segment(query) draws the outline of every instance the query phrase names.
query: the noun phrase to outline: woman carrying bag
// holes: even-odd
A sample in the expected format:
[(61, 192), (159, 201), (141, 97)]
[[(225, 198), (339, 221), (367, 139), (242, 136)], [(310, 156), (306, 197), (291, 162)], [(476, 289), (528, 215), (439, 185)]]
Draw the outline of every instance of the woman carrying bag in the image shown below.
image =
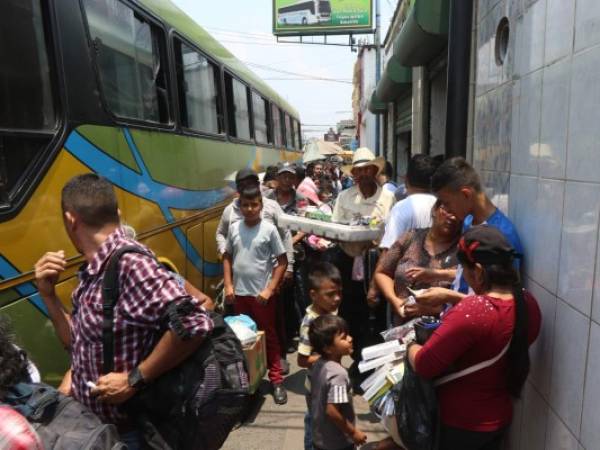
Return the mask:
[[(536, 300), (521, 287), (519, 276), (513, 264), (516, 253), (500, 232), (491, 226), (479, 225), (467, 230), (458, 244), (458, 258), (464, 268), (464, 276), (476, 295), (467, 296), (443, 316), (441, 324), (423, 346), (413, 343), (409, 345), (408, 356), (410, 365), (420, 377), (435, 380), (440, 421), (439, 450), (495, 450), (500, 448), (506, 430), (512, 420), (513, 398), (519, 398), (530, 369), (528, 347), (538, 336), (542, 317)], [(440, 376), (454, 374), (470, 368), (474, 369), (470, 373), (457, 376), (440, 384)]]

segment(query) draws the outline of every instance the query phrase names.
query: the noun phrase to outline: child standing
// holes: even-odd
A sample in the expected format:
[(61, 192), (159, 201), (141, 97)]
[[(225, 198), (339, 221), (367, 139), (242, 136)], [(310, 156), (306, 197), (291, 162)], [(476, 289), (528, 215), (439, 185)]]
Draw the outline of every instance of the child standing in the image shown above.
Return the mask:
[[(285, 249), (275, 226), (261, 219), (262, 197), (259, 188), (253, 186), (243, 189), (240, 195), (240, 207), (244, 220), (231, 225), (227, 238), (226, 251), (223, 257), (225, 298), (228, 303), (233, 303), (235, 314), (248, 314), (266, 334), (267, 360), (269, 368), (269, 378), (273, 386), (273, 395), (275, 403), (284, 405), (287, 401), (287, 394), (282, 384), (283, 380), (280, 358), (280, 344), (276, 327), (276, 309), (274, 293), (284, 274), (287, 264)], [(276, 259), (277, 265), (273, 265)]]
[[(309, 339), (309, 327), (313, 320), (322, 315), (329, 314), (336, 314), (341, 302), (341, 276), (339, 271), (332, 263), (320, 262), (313, 266), (308, 275), (308, 283), (309, 293), (312, 303), (306, 310), (306, 314), (302, 320), (299, 333), (299, 339), (297, 361), (299, 367), (310, 369), (320, 356), (314, 352)], [(305, 450), (312, 450), (312, 419), (310, 405), (310, 381), (307, 376), (306, 384), (306, 399), (308, 408), (305, 417), (305, 435), (304, 440)]]
[(314, 319), (309, 328), (309, 336), (313, 350), (321, 356), (313, 365), (310, 376), (311, 382), (311, 395), (310, 404), (313, 423), (313, 446), (315, 450), (354, 450), (356, 446), (366, 443), (367, 437), (365, 433), (356, 428), (349, 377), (347, 371), (341, 364), (342, 357), (353, 352), (352, 339), (348, 332), (348, 326), (343, 319), (335, 315), (327, 314)]

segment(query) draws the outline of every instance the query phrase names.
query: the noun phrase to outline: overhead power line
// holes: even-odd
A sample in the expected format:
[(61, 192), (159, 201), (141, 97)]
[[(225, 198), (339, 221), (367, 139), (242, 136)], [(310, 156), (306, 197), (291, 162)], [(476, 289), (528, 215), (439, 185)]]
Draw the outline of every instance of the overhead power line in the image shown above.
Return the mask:
[(274, 46), (272, 47), (283, 45), (304, 45), (300, 43), (282, 42), (277, 43), (277, 42), (270, 43), (264, 42), (259, 42), (239, 41), (223, 40), (219, 40), (220, 43), (230, 43), (247, 45), (268, 46)]
[(235, 34), (254, 36), (266, 38), (273, 38), (273, 35), (269, 33), (252, 32), (232, 30), (233, 29), (228, 29), (213, 27), (203, 27), (209, 30), (213, 30), (216, 32)]
[(307, 79), (326, 81), (332, 81), (352, 84), (352, 81), (349, 79), (341, 79), (326, 77), (322, 77), (310, 74), (307, 74), (289, 71), (284, 70), (261, 64), (254, 63), (249, 61), (241, 61), (244, 63), (252, 67), (273, 72), (300, 77)]

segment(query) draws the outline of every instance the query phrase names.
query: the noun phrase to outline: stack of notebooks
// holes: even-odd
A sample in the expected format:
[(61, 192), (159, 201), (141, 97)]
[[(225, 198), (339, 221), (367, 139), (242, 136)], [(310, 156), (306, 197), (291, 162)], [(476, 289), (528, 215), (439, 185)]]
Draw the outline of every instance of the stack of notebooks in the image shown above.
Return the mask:
[(402, 379), (404, 366), (403, 365), (403, 360), (405, 353), (405, 345), (396, 340), (392, 340), (381, 344), (364, 348), (362, 352), (362, 360), (359, 364), (359, 371), (362, 373), (372, 369), (376, 369), (369, 377), (364, 380), (361, 386), (364, 393), (363, 398), (368, 402), (371, 407), (380, 411), (385, 408), (384, 404), (393, 406), (393, 402), (386, 401), (390, 399), (389, 392), (394, 385)]

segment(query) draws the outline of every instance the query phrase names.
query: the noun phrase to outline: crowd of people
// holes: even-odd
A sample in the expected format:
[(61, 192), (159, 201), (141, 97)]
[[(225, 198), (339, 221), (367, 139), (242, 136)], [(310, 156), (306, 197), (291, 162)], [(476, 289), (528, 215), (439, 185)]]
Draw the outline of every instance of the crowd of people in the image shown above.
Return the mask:
[[(351, 450), (367, 442), (368, 436), (356, 427), (351, 395), (359, 393), (366, 375), (357, 369), (362, 349), (382, 341), (381, 332), (421, 316), (438, 316), (441, 323), (426, 343), (406, 345), (407, 360), (422, 379), (434, 379), (497, 357), (494, 363), (436, 388), (440, 413), (439, 442), (440, 450), (498, 450), (512, 417), (512, 401), (520, 395), (529, 370), (528, 347), (539, 333), (541, 316), (535, 299), (521, 287), (519, 274), (523, 251), (515, 226), (487, 197), (478, 174), (463, 158), (440, 159), (416, 154), (409, 161), (403, 185), (392, 182), (390, 164), (364, 147), (355, 151), (351, 164), (343, 165), (339, 160), (312, 155), (304, 164), (285, 163), (268, 168), (262, 180), (251, 168), (239, 169), (235, 178), (237, 197), (224, 209), (215, 238), (223, 263), (226, 312), (249, 315), (266, 336), (268, 374), (275, 403), (286, 404), (287, 395), (283, 382), (289, 370), (287, 354), (297, 351), (297, 364), (306, 370), (305, 450)], [(128, 449), (143, 448), (143, 436), (124, 406), (131, 397), (191, 355), (212, 331), (211, 300), (179, 276), (159, 264), (149, 249), (136, 241), (121, 223), (116, 197), (109, 182), (95, 174), (75, 176), (62, 190), (61, 206), (67, 235), (86, 261), (79, 273), (79, 284), (72, 296), (73, 310), (68, 313), (56, 295), (55, 286), (66, 265), (64, 250), (45, 253), (35, 265), (37, 285), (59, 338), (71, 356), (71, 365), (59, 389), (83, 404), (105, 422), (114, 424)], [(316, 235), (290, 231), (281, 226), (282, 214), (303, 215), (310, 211), (339, 224), (367, 223), (382, 227), (382, 238), (376, 241), (335, 242)], [(142, 252), (124, 254), (118, 265), (120, 295), (114, 311), (114, 371), (103, 372), (103, 279), (111, 254), (123, 246), (137, 246)], [(0, 339), (0, 403), (5, 388), (14, 382), (31, 378), (25, 355), (10, 341)], [(391, 438), (378, 443), (378, 448), (402, 448)], [(341, 358), (351, 357), (352, 365), (345, 370)], [(12, 364), (4, 366), (5, 354), (12, 358)]]
[[(225, 250), (226, 296), (235, 306), (235, 310), (248, 312), (266, 332), (269, 373), (275, 402), (282, 405), (286, 400), (281, 377), (286, 350), (293, 351), (293, 338), (298, 337), (297, 365), (309, 369), (306, 384), (305, 449), (331, 449), (352, 448), (365, 442), (367, 436), (355, 427), (351, 393), (357, 394), (366, 375), (357, 369), (363, 347), (381, 342), (380, 332), (420, 316), (442, 317), (441, 325), (426, 345), (410, 344), (407, 357), (419, 375), (429, 379), (482, 362), (505, 348), (506, 356), (496, 364), (438, 388), (441, 416), (440, 449), (497, 449), (512, 416), (511, 398), (519, 395), (529, 369), (528, 347), (539, 331), (541, 316), (534, 298), (520, 287), (519, 269), (523, 251), (515, 226), (487, 197), (477, 173), (462, 157), (445, 161), (422, 154), (411, 157), (402, 187), (391, 182), (389, 164), (364, 147), (355, 151), (352, 164), (340, 167), (336, 162), (312, 157), (304, 166), (287, 163), (269, 169), (261, 185), (257, 174), (243, 169), (236, 180), (239, 196), (230, 207), (241, 209), (245, 223), (238, 228), (255, 227), (254, 235), (261, 236), (260, 207), (264, 219), (276, 227), (269, 227), (271, 239), (248, 240), (246, 245), (239, 239)], [(300, 232), (291, 234), (280, 228), (270, 201), (278, 203), (280, 213), (303, 215), (309, 209), (324, 212), (334, 222), (350, 224), (361, 218), (385, 224), (385, 230), (379, 242), (336, 242)], [(243, 285), (252, 277), (257, 265), (243, 262), (249, 250), (266, 272), (248, 299)], [(347, 372), (340, 364), (342, 356), (349, 355), (353, 361)], [(390, 439), (380, 443), (380, 448), (395, 448), (395, 443)], [(420, 292), (415, 302), (407, 301), (414, 291)], [(253, 301), (254, 310), (243, 305)], [(222, 225), (230, 219), (224, 214)]]

